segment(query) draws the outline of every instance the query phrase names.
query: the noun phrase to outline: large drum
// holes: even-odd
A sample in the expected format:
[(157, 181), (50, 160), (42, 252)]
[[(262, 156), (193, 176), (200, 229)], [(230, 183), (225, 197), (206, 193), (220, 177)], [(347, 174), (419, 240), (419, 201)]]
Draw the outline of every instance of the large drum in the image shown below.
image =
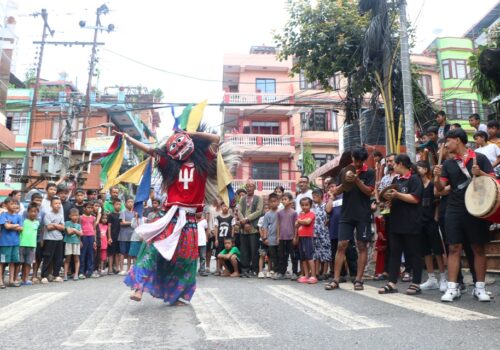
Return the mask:
[(480, 176), (473, 179), (473, 183), (470, 183), (465, 194), (465, 204), (468, 211), (471, 215), (496, 223), (500, 223), (500, 185), (496, 179), (486, 176)]

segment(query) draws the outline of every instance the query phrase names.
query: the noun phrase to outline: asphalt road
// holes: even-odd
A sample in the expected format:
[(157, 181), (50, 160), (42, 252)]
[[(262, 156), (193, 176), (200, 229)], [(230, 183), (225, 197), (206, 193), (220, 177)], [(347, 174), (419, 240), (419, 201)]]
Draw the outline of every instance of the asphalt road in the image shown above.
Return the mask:
[[(354, 292), (351, 284), (342, 284), (342, 290), (326, 292), (321, 285), (299, 285), (297, 282), (215, 277), (198, 278), (198, 288), (191, 306), (169, 307), (158, 300), (145, 295), (141, 304), (128, 300), (129, 292), (118, 275), (96, 279), (0, 290), (0, 349), (206, 349), (412, 349), (464, 349), (469, 348), (500, 349), (500, 306), (496, 303), (478, 303), (468, 293), (459, 301), (452, 304), (443, 304), (439, 301), (440, 293), (433, 290), (415, 298), (401, 294), (379, 296), (374, 287), (380, 286), (382, 282), (368, 282), (364, 292)], [(488, 288), (496, 295), (500, 290), (496, 284)]]

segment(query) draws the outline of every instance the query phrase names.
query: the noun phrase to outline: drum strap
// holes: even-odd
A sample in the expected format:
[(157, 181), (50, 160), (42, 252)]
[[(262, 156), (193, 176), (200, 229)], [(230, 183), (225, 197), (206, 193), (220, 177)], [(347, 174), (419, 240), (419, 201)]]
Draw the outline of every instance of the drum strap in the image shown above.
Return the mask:
[(458, 185), (457, 188), (458, 190), (462, 190), (468, 186), (472, 179), (470, 174), (463, 161), (458, 159), (456, 161), (457, 165), (462, 172), (467, 178), (468, 179), (464, 182)]

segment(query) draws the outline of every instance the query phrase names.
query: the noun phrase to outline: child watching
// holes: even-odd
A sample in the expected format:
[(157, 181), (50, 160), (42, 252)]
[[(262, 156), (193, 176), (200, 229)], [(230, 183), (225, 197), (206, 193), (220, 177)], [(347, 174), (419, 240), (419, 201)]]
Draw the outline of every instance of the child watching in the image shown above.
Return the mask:
[(110, 230), (111, 238), (108, 242), (108, 251), (107, 249), (108, 257), (108, 275), (119, 272), (119, 270), (114, 268), (118, 266), (118, 256), (120, 249), (118, 239), (120, 232), (120, 215), (122, 203), (120, 199), (117, 198), (113, 200), (113, 210), (108, 216), (108, 221), (110, 226)]
[[(131, 265), (128, 254), (130, 249), (131, 242), (131, 238), (134, 231), (131, 225), (132, 221), (135, 217), (135, 213), (133, 210), (134, 202), (133, 198), (130, 197), (126, 199), (125, 210), (121, 212), (120, 217), (120, 230), (118, 238), (119, 244), (119, 261), (118, 265), (119, 269), (119, 275), (126, 275)], [(127, 269), (125, 272), (124, 265), (124, 260), (127, 259)]]
[(134, 217), (132, 220), (131, 227), (133, 231), (130, 242), (130, 248), (128, 252), (128, 256), (130, 261), (128, 262), (130, 266), (134, 265), (136, 261), (142, 245), (142, 238), (135, 230), (137, 227), (144, 223), (144, 217), (139, 217), (137, 212), (134, 212)]
[(267, 242), (264, 242), (263, 235), (264, 237), (263, 228), (264, 216), (269, 210), (269, 206), (270, 205), (266, 204), (263, 207), (263, 216), (260, 217), (258, 221), (257, 226), (259, 230), (259, 250), (258, 248), (259, 258), (258, 267), (259, 269), (258, 278), (264, 278), (267, 276), (264, 272), (265, 259), (268, 254), (268, 249)]
[(20, 235), (20, 249), (19, 247), (20, 262), (22, 266), (22, 285), (33, 285), (32, 281), (28, 280), (30, 269), (35, 260), (35, 252), (37, 244), (37, 240), (38, 230), (40, 226), (40, 222), (38, 219), (39, 213), (39, 209), (37, 205), (33, 203), (31, 203), (26, 211), (27, 217), (23, 222), (23, 229)]
[(100, 259), (99, 272), (102, 276), (104, 273), (104, 266), (107, 259), (107, 252), (108, 244), (111, 240), (111, 228), (108, 222), (108, 215), (105, 213), (103, 213), (100, 221), (97, 227), (96, 234), (97, 232), (100, 242), (101, 242), (99, 254), (100, 254)]
[(233, 238), (227, 237), (224, 240), (224, 248), (217, 256), (217, 267), (218, 271), (222, 271), (223, 266), (225, 268), (222, 275), (233, 277), (239, 277), (241, 272), (240, 253), (239, 249), (234, 246)]
[(215, 239), (215, 243), (216, 255), (224, 249), (224, 239), (227, 237), (233, 238), (233, 228), (236, 223), (235, 219), (229, 212), (229, 207), (225, 203), (221, 203), (221, 214), (216, 217), (214, 225)]
[(74, 207), (78, 209), (79, 210), (79, 214), (80, 216), (84, 214), (84, 207), (85, 192), (81, 189), (77, 189), (75, 193), (75, 200)]
[(48, 276), (49, 278), (49, 268), (51, 264), (53, 268), (54, 282), (63, 282), (63, 279), (59, 275), (63, 260), (62, 253), (63, 255), (63, 233), (65, 228), (64, 223), (64, 217), (61, 202), (59, 198), (54, 196), (51, 200), (51, 211), (44, 214), (44, 221), (45, 231), (43, 235), (43, 252), (42, 275), (41, 283), (45, 284), (49, 283)]
[(200, 276), (206, 277), (208, 274), (206, 271), (205, 261), (206, 257), (206, 246), (208, 238), (207, 235), (208, 225), (207, 221), (204, 217), (202, 212), (197, 212), (196, 215), (197, 224), (198, 238), (198, 248), (200, 264), (199, 271)]
[(262, 231), (261, 238), (263, 243), (267, 245), (268, 249), (269, 265), (269, 272), (268, 277), (273, 278), (278, 266), (277, 265), (278, 244), (277, 237), (277, 218), (279, 203), (279, 198), (277, 193), (271, 193), (268, 198), (269, 207), (269, 211), (264, 215), (262, 226)]
[(40, 282), (40, 279), (38, 279), (38, 272), (41, 265), (42, 259), (42, 252), (43, 232), (44, 224), (43, 226), (44, 213), (41, 209), (41, 206), (43, 199), (42, 195), (39, 193), (34, 193), (31, 197), (31, 203), (39, 208), (38, 220), (40, 224), (38, 229), (35, 253), (35, 260), (33, 264), (33, 268), (32, 279), (33, 284), (36, 284)]
[(76, 281), (79, 279), (78, 272), (80, 269), (80, 250), (82, 231), (82, 227), (79, 223), (80, 216), (77, 208), (72, 208), (69, 213), (70, 221), (65, 221), (65, 229), (66, 233), (64, 237), (65, 249), (64, 274), (64, 281), (68, 281), (68, 274), (70, 262), (72, 257), (74, 262), (74, 271), (73, 280)]
[[(278, 251), (278, 272), (273, 279), (279, 280), (283, 280), (287, 271), (288, 261), (289, 256), (292, 254), (292, 241), (295, 234), (295, 223), (297, 218), (297, 214), (293, 207), (294, 202), (292, 194), (286, 191), (282, 198), (282, 204), (284, 205), (284, 209), (278, 212), (278, 227), (277, 231)], [(298, 271), (292, 271), (295, 273)]]
[(83, 279), (91, 277), (99, 277), (93, 273), (93, 258), (94, 250), (96, 247), (95, 239), (96, 233), (95, 229), (96, 225), (96, 219), (93, 215), (93, 204), (89, 202), (84, 204), (84, 214), (80, 216), (80, 220), (82, 233), (81, 238), (82, 245), (81, 254), (81, 262), (79, 272), (80, 273), (79, 278)]
[(301, 276), (297, 281), (300, 283), (305, 283), (314, 284), (318, 282), (315, 271), (315, 266), (313, 258), (314, 251), (313, 244), (315, 214), (311, 211), (312, 201), (310, 198), (305, 197), (300, 200), (301, 213), (298, 217), (295, 225), (297, 229), (295, 240), (298, 238), (301, 265), (304, 276)]
[(313, 199), (313, 205), (312, 210), (315, 214), (314, 233), (313, 243), (314, 253), (313, 257), (315, 261), (315, 271), (320, 276), (318, 280), (324, 280), (331, 260), (331, 247), (328, 227), (327, 222), (326, 204), (323, 202), (324, 192), (320, 188), (314, 190), (312, 195)]
[(152, 222), (159, 216), (161, 204), (161, 200), (157, 198), (154, 198), (152, 201), (152, 207), (150, 212), (148, 213), (147, 218), (147, 223)]
[(4, 202), (7, 211), (0, 214), (0, 225), (1, 229), (0, 234), (0, 289), (5, 289), (4, 280), (4, 270), (7, 263), (9, 266), (9, 286), (19, 287), (20, 283), (16, 279), (17, 276), (15, 264), (19, 263), (19, 234), (23, 229), (21, 216), (17, 213), (19, 206), (18, 200), (7, 196)]

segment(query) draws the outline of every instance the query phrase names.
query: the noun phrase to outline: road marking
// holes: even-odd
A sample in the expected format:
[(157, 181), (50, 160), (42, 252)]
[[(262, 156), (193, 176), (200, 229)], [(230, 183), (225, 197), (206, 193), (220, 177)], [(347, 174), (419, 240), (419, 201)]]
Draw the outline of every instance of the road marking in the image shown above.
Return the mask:
[(257, 338), (268, 337), (271, 335), (257, 324), (248, 319), (247, 315), (234, 307), (226, 300), (222, 300), (217, 294), (218, 288), (201, 288), (196, 291), (195, 297), (191, 303), (200, 322), (200, 326), (204, 331), (207, 340), (228, 340), (246, 338)]
[(299, 290), (293, 287), (285, 285), (278, 285), (259, 288), (296, 309), (325, 324), (336, 330), (354, 330), (390, 327), (361, 315), (355, 314), (344, 308), (315, 297), (308, 293)]
[(460, 321), (479, 320), (498, 319), (496, 317), (481, 313), (464, 309), (440, 302), (436, 302), (401, 294), (394, 294), (384, 295), (378, 294), (378, 288), (365, 285), (364, 287), (364, 291), (357, 291), (346, 289), (343, 290), (368, 297), (380, 301), (407, 309), (411, 311), (422, 313), (427, 315), (444, 319), (448, 321)]
[(16, 325), (27, 318), (37, 314), (41, 310), (61, 299), (69, 293), (64, 292), (51, 292), (47, 293), (36, 293), (30, 296), (26, 297), (0, 309), (0, 333), (1, 333)]
[(119, 291), (110, 294), (88, 318), (75, 330), (62, 345), (72, 347), (80, 347), (89, 344), (121, 344), (133, 342), (136, 329), (137, 318), (132, 317), (130, 313), (131, 304), (128, 291), (123, 292)]

